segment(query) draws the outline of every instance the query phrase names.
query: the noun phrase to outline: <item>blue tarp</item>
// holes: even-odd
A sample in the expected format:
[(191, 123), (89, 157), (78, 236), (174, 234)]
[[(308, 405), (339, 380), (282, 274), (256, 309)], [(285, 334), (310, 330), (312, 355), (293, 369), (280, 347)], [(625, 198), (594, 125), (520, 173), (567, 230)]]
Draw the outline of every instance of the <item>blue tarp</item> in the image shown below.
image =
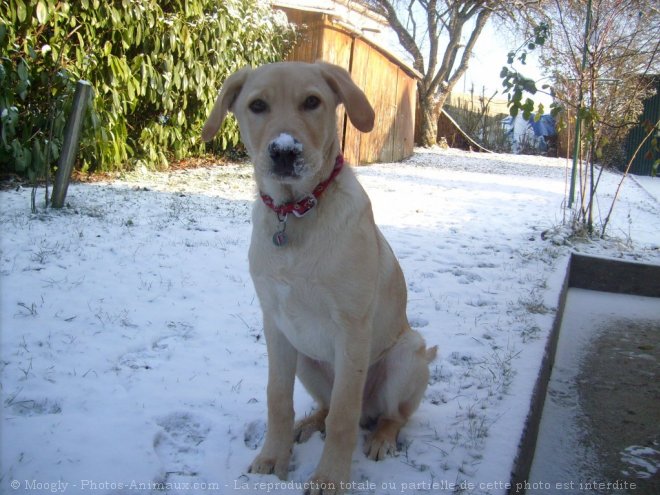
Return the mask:
[[(528, 122), (534, 133), (538, 137), (554, 136), (557, 134), (555, 129), (556, 125), (554, 118), (548, 114), (543, 114), (538, 121), (535, 121), (535, 116), (533, 115), (529, 118)], [(513, 118), (509, 116), (503, 119), (502, 123), (512, 131), (513, 129)], [(520, 115), (519, 118), (523, 118)]]
[(529, 121), (528, 121), (534, 132), (536, 136), (544, 136), (542, 137), (552, 136), (556, 135), (556, 124), (554, 118), (550, 115), (542, 115), (538, 121), (536, 121), (534, 116), (530, 117)]
[(533, 114), (526, 122), (520, 114), (514, 118), (510, 117), (503, 118), (502, 122), (511, 144), (512, 153), (519, 153), (523, 148), (527, 149), (532, 148), (543, 152), (548, 151), (550, 143), (555, 136), (557, 136), (555, 119), (550, 115), (542, 115), (537, 122)]

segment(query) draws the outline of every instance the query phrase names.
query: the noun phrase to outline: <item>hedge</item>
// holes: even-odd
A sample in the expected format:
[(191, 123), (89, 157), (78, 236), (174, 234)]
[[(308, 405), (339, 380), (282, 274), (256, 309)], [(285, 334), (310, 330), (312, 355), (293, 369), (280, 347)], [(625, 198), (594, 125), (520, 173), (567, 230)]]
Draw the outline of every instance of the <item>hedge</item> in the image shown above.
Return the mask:
[[(56, 164), (76, 81), (83, 78), (93, 84), (94, 94), (86, 119), (80, 147), (78, 167), (84, 170), (116, 171), (140, 166), (165, 167), (169, 160), (204, 154), (208, 150), (200, 140), (201, 128), (223, 80), (237, 68), (279, 60), (293, 41), (293, 33), (283, 16), (273, 13), (267, 2), (256, 0), (70, 0), (0, 0), (0, 170), (34, 177)], [(216, 140), (214, 152), (237, 145), (239, 137), (236, 123), (229, 120)]]

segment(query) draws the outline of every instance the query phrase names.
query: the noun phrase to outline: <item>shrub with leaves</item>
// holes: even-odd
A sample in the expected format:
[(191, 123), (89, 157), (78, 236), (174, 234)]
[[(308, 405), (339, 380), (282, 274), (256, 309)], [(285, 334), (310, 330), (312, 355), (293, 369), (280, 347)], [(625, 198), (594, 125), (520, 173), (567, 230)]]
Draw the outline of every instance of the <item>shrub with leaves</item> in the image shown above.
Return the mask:
[[(142, 166), (165, 167), (168, 161), (207, 152), (200, 139), (201, 128), (223, 81), (230, 73), (244, 65), (256, 65), (281, 59), (293, 40), (293, 34), (284, 17), (272, 11), (268, 3), (257, 0), (159, 0), (123, 1), (77, 0), (0, 0), (0, 170), (33, 177), (56, 164), (76, 80), (88, 80), (94, 89), (81, 140), (78, 166), (83, 169), (110, 171)], [(237, 125), (230, 119), (215, 142), (216, 152), (237, 144), (239, 139)]]

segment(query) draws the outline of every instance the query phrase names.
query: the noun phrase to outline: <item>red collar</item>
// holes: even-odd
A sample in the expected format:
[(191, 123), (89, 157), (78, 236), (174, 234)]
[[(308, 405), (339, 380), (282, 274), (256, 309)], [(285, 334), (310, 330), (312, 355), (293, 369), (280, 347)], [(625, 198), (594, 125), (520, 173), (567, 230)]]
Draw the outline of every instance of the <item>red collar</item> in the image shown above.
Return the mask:
[(342, 169), (344, 162), (343, 155), (339, 154), (336, 159), (334, 168), (330, 176), (324, 181), (318, 184), (311, 194), (296, 202), (292, 202), (286, 203), (276, 206), (273, 199), (266, 194), (260, 193), (261, 198), (265, 205), (276, 213), (280, 217), (284, 217), (289, 214), (293, 213), (297, 217), (302, 217), (315, 207), (320, 197), (327, 188), (331, 182), (335, 179)]

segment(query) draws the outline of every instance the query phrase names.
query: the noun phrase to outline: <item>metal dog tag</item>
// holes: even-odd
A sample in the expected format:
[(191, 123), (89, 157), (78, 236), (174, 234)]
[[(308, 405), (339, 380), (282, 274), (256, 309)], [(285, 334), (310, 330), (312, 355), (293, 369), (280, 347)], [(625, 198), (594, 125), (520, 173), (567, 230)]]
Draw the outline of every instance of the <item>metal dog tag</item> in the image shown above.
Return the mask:
[(284, 247), (288, 242), (288, 237), (286, 233), (286, 226), (288, 217), (287, 213), (282, 216), (281, 217), (278, 213), (277, 217), (280, 224), (280, 230), (275, 233), (272, 238), (273, 244), (278, 247)]
[(287, 234), (283, 231), (279, 231), (274, 234), (272, 239), (275, 246), (281, 247), (285, 246), (288, 242), (288, 238)]

